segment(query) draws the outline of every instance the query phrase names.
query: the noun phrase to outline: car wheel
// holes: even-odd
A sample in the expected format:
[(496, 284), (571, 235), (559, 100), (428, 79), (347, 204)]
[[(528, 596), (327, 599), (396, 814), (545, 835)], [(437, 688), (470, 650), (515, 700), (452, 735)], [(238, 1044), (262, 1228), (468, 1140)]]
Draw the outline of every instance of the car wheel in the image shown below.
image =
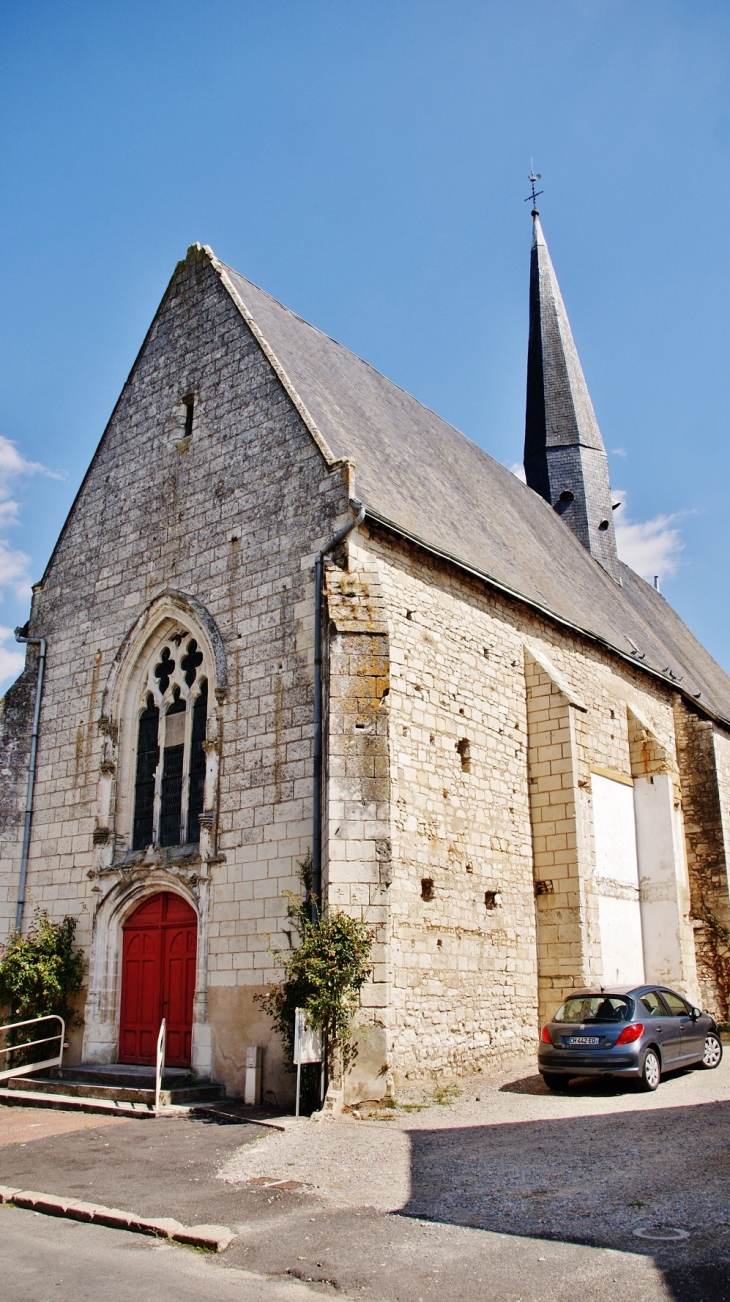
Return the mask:
[(640, 1082), (642, 1090), (649, 1092), (655, 1091), (658, 1087), (661, 1077), (661, 1067), (657, 1052), (651, 1048), (646, 1051), (641, 1071)]
[(562, 1074), (546, 1072), (542, 1073), (542, 1078), (547, 1088), (554, 1092), (564, 1092), (568, 1087), (570, 1078)]
[(722, 1044), (717, 1034), (710, 1032), (705, 1039), (702, 1062), (702, 1066), (706, 1069), (713, 1069), (717, 1067), (722, 1059), (723, 1053)]

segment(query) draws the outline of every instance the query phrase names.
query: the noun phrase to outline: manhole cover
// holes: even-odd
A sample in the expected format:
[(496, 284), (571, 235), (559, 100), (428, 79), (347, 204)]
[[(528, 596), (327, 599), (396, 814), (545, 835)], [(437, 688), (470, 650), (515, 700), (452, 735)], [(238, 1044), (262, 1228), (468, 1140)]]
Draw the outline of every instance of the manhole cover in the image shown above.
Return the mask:
[(662, 1226), (654, 1227), (640, 1227), (633, 1230), (634, 1236), (647, 1240), (666, 1242), (673, 1242), (688, 1239), (690, 1236), (688, 1231), (676, 1227)]

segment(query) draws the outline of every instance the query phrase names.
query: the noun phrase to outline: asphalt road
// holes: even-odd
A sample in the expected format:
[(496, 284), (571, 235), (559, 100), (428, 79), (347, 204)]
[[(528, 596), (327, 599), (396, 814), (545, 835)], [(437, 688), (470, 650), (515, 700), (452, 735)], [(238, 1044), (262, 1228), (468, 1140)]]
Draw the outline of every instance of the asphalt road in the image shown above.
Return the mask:
[(0, 1270), (3, 1296), (15, 1302), (200, 1302), (202, 1297), (208, 1302), (306, 1302), (316, 1296), (311, 1288), (289, 1279), (269, 1279), (226, 1264), (222, 1269), (216, 1259), (140, 1236), (41, 1215), (9, 1207), (0, 1207)]
[[(201, 1302), (312, 1302), (326, 1294), (346, 1302), (352, 1299), (414, 1299), (423, 1302), (571, 1302), (614, 1302), (618, 1298), (639, 1302), (668, 1302), (673, 1296), (650, 1258), (560, 1244), (538, 1243), (447, 1226), (390, 1220), (374, 1213), (349, 1213), (348, 1217), (298, 1215), (292, 1207), (284, 1225), (267, 1225), (278, 1242), (269, 1276), (242, 1267), (258, 1227), (241, 1225), (238, 1249), (215, 1258), (141, 1236), (50, 1217), (6, 1206), (0, 1208), (0, 1275), (3, 1295), (15, 1302)], [(341, 1286), (346, 1276), (351, 1289)]]

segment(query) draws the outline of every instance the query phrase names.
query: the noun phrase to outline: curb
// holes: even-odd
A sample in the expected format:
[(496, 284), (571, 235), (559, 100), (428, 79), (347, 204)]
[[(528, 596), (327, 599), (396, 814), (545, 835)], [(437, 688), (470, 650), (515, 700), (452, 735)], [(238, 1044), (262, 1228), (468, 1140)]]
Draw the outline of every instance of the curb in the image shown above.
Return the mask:
[(310, 1120), (306, 1116), (298, 1119), (292, 1116), (286, 1116), (274, 1118), (257, 1118), (227, 1111), (217, 1105), (200, 1105), (190, 1105), (190, 1114), (204, 1113), (213, 1116), (218, 1116), (242, 1124), (249, 1124), (282, 1131), (286, 1131), (299, 1126), (303, 1121)]
[(199, 1225), (187, 1227), (172, 1218), (147, 1218), (117, 1209), (29, 1190), (18, 1189), (0, 1185), (0, 1204), (7, 1204), (41, 1213), (172, 1240), (177, 1243), (217, 1253), (224, 1252), (237, 1236), (227, 1227), (218, 1225)]

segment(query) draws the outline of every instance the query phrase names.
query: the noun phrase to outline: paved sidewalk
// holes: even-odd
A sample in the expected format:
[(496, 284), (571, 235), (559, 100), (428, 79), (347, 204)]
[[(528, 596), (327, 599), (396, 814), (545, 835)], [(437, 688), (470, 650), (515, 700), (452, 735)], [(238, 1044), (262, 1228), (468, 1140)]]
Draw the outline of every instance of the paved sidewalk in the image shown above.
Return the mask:
[(124, 1125), (124, 1119), (113, 1116), (105, 1117), (93, 1116), (85, 1113), (7, 1105), (0, 1107), (0, 1148), (9, 1144), (21, 1144), (55, 1135), (86, 1129), (95, 1129), (109, 1124)]

